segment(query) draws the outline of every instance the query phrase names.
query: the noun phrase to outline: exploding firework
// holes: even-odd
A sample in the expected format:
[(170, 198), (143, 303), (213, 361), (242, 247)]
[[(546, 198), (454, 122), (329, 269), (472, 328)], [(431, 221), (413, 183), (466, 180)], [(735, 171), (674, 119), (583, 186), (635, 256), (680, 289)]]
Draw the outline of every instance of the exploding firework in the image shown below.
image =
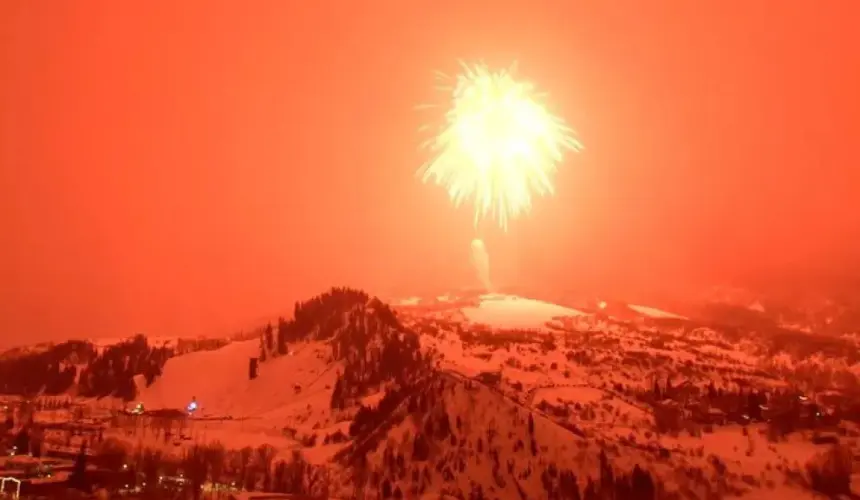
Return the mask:
[(432, 152), (432, 158), (418, 171), (423, 182), (432, 181), (445, 188), (455, 207), (470, 201), (474, 206), (474, 223), (476, 227), (482, 219), (490, 219), (506, 232), (509, 221), (530, 211), (533, 197), (554, 193), (553, 177), (565, 151), (578, 151), (583, 147), (562, 119), (550, 113), (543, 104), (544, 96), (537, 93), (532, 83), (516, 80), (515, 67), (493, 72), (484, 65), (463, 65), (463, 72), (454, 78), (440, 75), (440, 90), (451, 96), (450, 108), (445, 115), (445, 122), (438, 134), (424, 145)]

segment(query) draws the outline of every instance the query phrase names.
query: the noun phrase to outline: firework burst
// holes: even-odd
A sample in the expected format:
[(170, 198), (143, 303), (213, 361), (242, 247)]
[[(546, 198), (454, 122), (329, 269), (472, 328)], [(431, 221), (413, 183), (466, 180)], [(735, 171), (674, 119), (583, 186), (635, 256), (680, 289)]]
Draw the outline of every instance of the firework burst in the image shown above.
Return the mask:
[(506, 232), (510, 221), (528, 212), (535, 196), (554, 194), (554, 175), (566, 151), (577, 151), (583, 148), (573, 131), (561, 118), (550, 113), (544, 105), (545, 96), (536, 92), (533, 84), (516, 79), (516, 66), (493, 72), (484, 64), (472, 65), (462, 64), (462, 72), (454, 78), (439, 74), (439, 89), (451, 98), (441, 131), (424, 145), (433, 156), (418, 172), (423, 182), (432, 182), (445, 188), (455, 207), (471, 201), (474, 207), (474, 223), (476, 228), (482, 219), (490, 219)]

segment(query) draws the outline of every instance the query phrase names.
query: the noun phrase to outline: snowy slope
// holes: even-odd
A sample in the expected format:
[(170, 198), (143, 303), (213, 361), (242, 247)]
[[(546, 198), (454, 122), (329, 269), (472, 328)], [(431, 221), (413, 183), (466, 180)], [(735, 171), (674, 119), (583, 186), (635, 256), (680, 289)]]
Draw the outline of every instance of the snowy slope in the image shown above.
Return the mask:
[(648, 317), (658, 319), (671, 319), (686, 320), (686, 317), (651, 307), (638, 305), (628, 304), (628, 307), (635, 312)]
[[(307, 397), (320, 384), (330, 383), (333, 376), (326, 378), (326, 363), (323, 346), (311, 343), (300, 345), (293, 355), (276, 358), (260, 365), (258, 376), (255, 380), (249, 380), (249, 359), (259, 356), (259, 342), (252, 340), (232, 343), (218, 350), (196, 352), (173, 358), (166, 364), (163, 375), (150, 387), (142, 389), (138, 398), (148, 409), (165, 408), (184, 409), (193, 396), (198, 401), (200, 416), (229, 416), (235, 418), (263, 415)], [(300, 385), (303, 392), (297, 396), (295, 389), (296, 384)]]
[[(490, 294), (458, 296), (451, 294), (442, 295), (432, 300), (424, 300), (415, 297), (395, 302), (397, 308), (404, 311), (422, 313), (441, 313), (445, 316), (454, 320), (483, 325), (499, 329), (544, 329), (551, 323), (555, 324), (559, 320), (582, 318), (592, 315), (592, 312), (526, 297), (509, 294), (494, 293)], [(638, 317), (642, 318), (687, 320), (684, 316), (651, 307), (617, 302), (609, 311), (609, 315), (627, 319)], [(600, 310), (606, 308), (606, 302), (598, 301), (599, 306), (593, 309)]]
[(488, 294), (480, 296), (480, 301), (477, 306), (463, 308), (463, 312), (469, 321), (499, 328), (542, 328), (553, 319), (582, 316), (587, 314), (580, 311), (558, 305), (512, 295), (496, 294)]

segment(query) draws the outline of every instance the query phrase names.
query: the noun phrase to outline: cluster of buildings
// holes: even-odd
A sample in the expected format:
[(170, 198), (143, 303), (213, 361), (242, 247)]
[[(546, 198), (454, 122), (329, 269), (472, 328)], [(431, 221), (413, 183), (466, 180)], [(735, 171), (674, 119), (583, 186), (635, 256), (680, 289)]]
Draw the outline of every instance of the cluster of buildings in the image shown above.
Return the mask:
[[(738, 389), (733, 391), (718, 390), (711, 384), (705, 390), (687, 381), (672, 387), (668, 382), (663, 390), (655, 389), (649, 396), (658, 428), (665, 431), (678, 430), (699, 425), (711, 425), (746, 424), (766, 421), (777, 434), (783, 435), (796, 430), (832, 427), (852, 414), (850, 398), (836, 391), (808, 396), (796, 390), (764, 391)], [(860, 418), (860, 407), (856, 413)]]

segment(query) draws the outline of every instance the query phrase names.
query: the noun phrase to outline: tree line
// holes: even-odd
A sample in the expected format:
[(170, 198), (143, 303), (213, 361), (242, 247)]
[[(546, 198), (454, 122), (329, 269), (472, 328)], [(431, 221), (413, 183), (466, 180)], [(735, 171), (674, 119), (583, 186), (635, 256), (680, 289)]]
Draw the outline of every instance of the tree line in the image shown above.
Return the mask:
[(145, 336), (138, 335), (133, 338), (104, 348), (100, 352), (92, 343), (85, 341), (69, 341), (54, 345), (43, 351), (22, 354), (18, 356), (0, 360), (0, 393), (20, 395), (27, 397), (38, 395), (62, 395), (75, 388), (81, 397), (117, 397), (127, 401), (133, 400), (137, 396), (136, 376), (140, 375), (148, 387), (162, 374), (164, 365), (174, 352), (167, 346), (156, 347), (149, 345)]

